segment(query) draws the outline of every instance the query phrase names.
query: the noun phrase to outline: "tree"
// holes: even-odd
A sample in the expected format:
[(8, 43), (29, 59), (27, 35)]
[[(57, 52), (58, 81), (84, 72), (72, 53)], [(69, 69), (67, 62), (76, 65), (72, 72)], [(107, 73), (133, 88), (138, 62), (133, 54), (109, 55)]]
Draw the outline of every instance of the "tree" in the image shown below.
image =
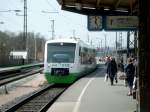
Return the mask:
[[(6, 63), (5, 59), (6, 60), (8, 61), (10, 54), (11, 51), (25, 51), (24, 45), (26, 44), (26, 46), (28, 50), (28, 56), (32, 63), (33, 60), (35, 60), (35, 55), (37, 55), (36, 59), (39, 60), (43, 60), (44, 58), (44, 48), (45, 40), (43, 36), (42, 37), (39, 33), (37, 34), (32, 33), (34, 32), (28, 32), (27, 39), (27, 40), (25, 43), (23, 37), (23, 33), (21, 32), (18, 34), (13, 33), (8, 31), (5, 32), (1, 32), (0, 30), (0, 64), (4, 64)], [(35, 49), (37, 49), (37, 51), (35, 54)], [(35, 46), (35, 42), (36, 40), (36, 44)]]

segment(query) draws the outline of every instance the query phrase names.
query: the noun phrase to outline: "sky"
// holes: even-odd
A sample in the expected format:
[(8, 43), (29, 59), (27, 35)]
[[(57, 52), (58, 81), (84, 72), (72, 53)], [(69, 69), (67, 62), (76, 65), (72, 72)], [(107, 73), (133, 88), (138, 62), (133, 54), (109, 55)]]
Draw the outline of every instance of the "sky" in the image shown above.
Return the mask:
[[(68, 38), (73, 36), (73, 30), (76, 37), (79, 38), (85, 42), (87, 42), (88, 38), (88, 36), (93, 45), (98, 46), (102, 39), (102, 46), (106, 45), (105, 44), (105, 37), (106, 35), (106, 40), (107, 46), (111, 47), (115, 47), (115, 44), (116, 32), (107, 32), (103, 31), (95, 32), (89, 32), (87, 29), (87, 16), (74, 13), (61, 10), (61, 8), (59, 4), (58, 4), (56, 0), (27, 0), (28, 14), (28, 22), (27, 20), (28, 26), (28, 32), (32, 32), (39, 33), (47, 40), (51, 39), (51, 30), (52, 32), (51, 27), (52, 23), (51, 20), (54, 20), (55, 38)], [(16, 13), (12, 11), (10, 12), (4, 12), (2, 11), (11, 10), (22, 10), (22, 12), (19, 12), (19, 15), (23, 15), (23, 0), (0, 0), (0, 22), (4, 22), (4, 24), (0, 24), (0, 30), (5, 31), (9, 31), (17, 33), (23, 31), (23, 16), (16, 16)], [(126, 32), (123, 32), (123, 46), (126, 46)], [(42, 11), (53, 12), (59, 12), (57, 13), (42, 13)]]

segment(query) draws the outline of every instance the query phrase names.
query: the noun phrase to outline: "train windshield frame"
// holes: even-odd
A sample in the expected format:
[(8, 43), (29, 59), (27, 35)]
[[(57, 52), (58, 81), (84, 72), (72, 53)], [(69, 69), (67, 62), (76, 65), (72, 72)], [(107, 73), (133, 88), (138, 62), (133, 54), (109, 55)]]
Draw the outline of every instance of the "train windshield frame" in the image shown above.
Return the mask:
[(76, 44), (74, 43), (65, 43), (61, 42), (63, 43), (48, 43), (47, 46), (47, 62), (50, 63), (74, 63), (75, 56), (75, 52)]

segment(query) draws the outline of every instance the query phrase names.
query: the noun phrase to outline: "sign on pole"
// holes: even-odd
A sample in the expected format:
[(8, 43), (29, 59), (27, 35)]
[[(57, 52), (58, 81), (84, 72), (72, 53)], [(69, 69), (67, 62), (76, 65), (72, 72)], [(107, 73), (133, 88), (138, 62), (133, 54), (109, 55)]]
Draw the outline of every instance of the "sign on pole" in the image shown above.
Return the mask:
[(118, 16), (107, 16), (93, 15), (89, 15), (88, 18), (88, 30), (91, 31), (100, 31), (104, 29), (104, 30), (109, 31), (122, 31), (137, 30), (138, 28), (138, 16), (126, 16), (122, 15)]
[(108, 30), (137, 30), (138, 28), (138, 17), (136, 16), (106, 16), (106, 21), (105, 19), (106, 24), (105, 22), (105, 28), (103, 29)]

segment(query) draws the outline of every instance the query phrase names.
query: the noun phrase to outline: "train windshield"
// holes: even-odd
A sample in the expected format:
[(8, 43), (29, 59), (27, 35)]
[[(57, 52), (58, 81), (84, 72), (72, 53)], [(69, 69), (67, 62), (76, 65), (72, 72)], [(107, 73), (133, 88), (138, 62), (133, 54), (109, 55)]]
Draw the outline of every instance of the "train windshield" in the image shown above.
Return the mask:
[(47, 47), (47, 61), (50, 63), (72, 63), (74, 62), (75, 52), (75, 45), (77, 44), (71, 43), (49, 43)]

